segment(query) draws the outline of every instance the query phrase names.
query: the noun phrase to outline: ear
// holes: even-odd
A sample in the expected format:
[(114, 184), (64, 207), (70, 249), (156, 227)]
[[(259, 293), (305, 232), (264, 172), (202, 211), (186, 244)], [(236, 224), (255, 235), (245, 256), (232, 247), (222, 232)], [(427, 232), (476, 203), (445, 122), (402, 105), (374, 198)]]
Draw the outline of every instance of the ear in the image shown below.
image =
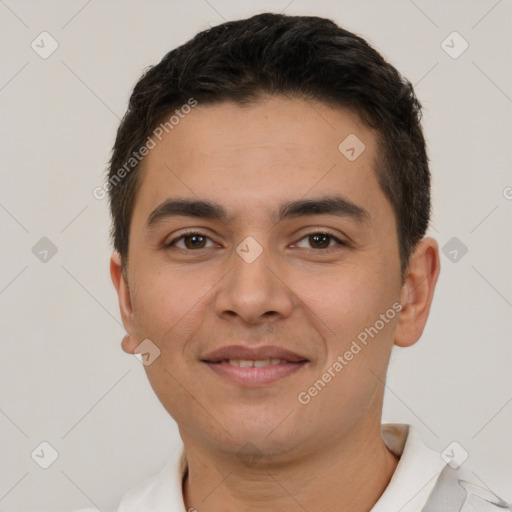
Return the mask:
[(114, 252), (110, 259), (110, 272), (113, 284), (117, 292), (121, 316), (123, 324), (128, 334), (123, 338), (121, 346), (126, 353), (133, 354), (137, 344), (136, 338), (134, 337), (133, 312), (129, 287), (125, 276), (122, 270), (121, 257), (118, 252)]
[(438, 245), (435, 239), (426, 237), (419, 242), (410, 258), (406, 273), (405, 281), (401, 293), (401, 301), (402, 309), (398, 317), (397, 329), (395, 333), (394, 344), (403, 347), (411, 346), (418, 341), (422, 334), (427, 321), (436, 285), (440, 271), (440, 263)]

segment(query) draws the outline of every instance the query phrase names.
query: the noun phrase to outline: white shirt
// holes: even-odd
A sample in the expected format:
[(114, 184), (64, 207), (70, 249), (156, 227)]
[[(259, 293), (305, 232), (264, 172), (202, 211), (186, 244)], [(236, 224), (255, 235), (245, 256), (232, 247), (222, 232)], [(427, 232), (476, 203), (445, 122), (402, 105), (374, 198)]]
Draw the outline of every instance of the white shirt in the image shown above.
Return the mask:
[[(439, 453), (427, 447), (421, 440), (412, 426), (403, 424), (382, 424), (381, 429), (384, 443), (400, 459), (395, 471), (386, 489), (370, 512), (421, 512), (445, 464)], [(123, 495), (116, 512), (186, 512), (182, 494), (182, 482), (185, 467), (180, 463), (183, 445), (174, 454), (159, 473), (151, 477)], [(96, 509), (81, 509), (74, 512), (100, 512)]]

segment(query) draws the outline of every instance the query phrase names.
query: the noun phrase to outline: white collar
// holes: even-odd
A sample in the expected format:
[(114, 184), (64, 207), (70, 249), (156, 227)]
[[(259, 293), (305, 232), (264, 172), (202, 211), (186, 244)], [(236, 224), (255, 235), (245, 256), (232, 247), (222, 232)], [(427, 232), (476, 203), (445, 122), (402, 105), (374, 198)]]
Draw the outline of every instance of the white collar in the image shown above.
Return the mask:
[[(438, 475), (445, 465), (438, 452), (430, 449), (423, 443), (412, 426), (403, 424), (382, 424), (381, 429), (384, 443), (400, 460), (388, 486), (370, 512), (419, 512), (423, 507), (436, 481)], [(160, 473), (146, 480), (122, 496), (117, 512), (186, 512), (182, 494), (182, 484), (185, 467), (182, 460), (183, 444), (173, 454)]]
[(400, 460), (386, 489), (370, 512), (421, 512), (433, 488), (440, 473), (446, 464), (438, 452), (429, 448), (423, 443), (414, 427), (410, 425), (400, 424), (382, 424), (381, 429), (384, 443)]
[(183, 445), (181, 444), (175, 451), (160, 473), (144, 481), (123, 495), (119, 506), (116, 512), (186, 512), (185, 506), (183, 501), (182, 488), (183, 477), (185, 468), (182, 463)]

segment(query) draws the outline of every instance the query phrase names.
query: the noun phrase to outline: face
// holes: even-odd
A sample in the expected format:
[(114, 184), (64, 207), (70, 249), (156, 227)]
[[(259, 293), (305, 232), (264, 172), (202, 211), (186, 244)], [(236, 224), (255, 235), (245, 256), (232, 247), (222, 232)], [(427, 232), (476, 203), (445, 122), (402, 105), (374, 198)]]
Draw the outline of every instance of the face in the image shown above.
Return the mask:
[[(133, 212), (128, 257), (128, 280), (121, 275), (118, 260), (112, 258), (112, 275), (118, 291), (124, 324), (130, 336), (122, 346), (129, 353), (148, 338), (161, 354), (145, 368), (152, 387), (165, 408), (177, 422), (183, 438), (223, 452), (235, 453), (249, 441), (261, 454), (283, 455), (292, 450), (297, 454), (317, 450), (354, 429), (381, 419), (382, 386), (391, 350), (399, 326), (398, 309), (406, 303), (401, 284), (396, 222), (391, 206), (378, 185), (374, 163), (378, 152), (375, 134), (351, 111), (311, 101), (273, 97), (245, 107), (230, 103), (196, 107), (148, 153)], [(238, 366), (240, 360), (260, 360), (255, 367)], [(185, 202), (200, 202), (208, 203), (186, 208)]]

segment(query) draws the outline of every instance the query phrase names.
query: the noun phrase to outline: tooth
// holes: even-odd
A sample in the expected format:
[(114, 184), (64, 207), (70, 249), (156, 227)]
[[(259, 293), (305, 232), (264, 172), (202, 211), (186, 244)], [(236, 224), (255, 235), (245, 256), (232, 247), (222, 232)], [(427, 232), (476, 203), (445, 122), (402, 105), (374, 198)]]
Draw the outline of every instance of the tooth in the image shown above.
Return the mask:
[(264, 360), (260, 360), (254, 361), (254, 367), (261, 367), (268, 366), (270, 363), (270, 359), (266, 359)]
[(231, 365), (239, 367), (264, 367), (270, 365), (276, 365), (287, 362), (280, 359), (274, 358), (259, 360), (249, 360), (231, 359), (227, 361)]

